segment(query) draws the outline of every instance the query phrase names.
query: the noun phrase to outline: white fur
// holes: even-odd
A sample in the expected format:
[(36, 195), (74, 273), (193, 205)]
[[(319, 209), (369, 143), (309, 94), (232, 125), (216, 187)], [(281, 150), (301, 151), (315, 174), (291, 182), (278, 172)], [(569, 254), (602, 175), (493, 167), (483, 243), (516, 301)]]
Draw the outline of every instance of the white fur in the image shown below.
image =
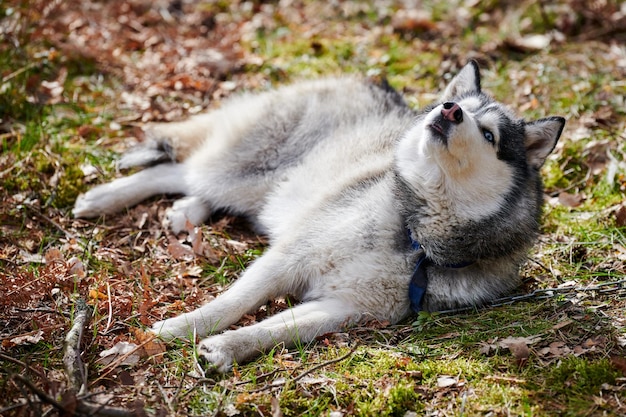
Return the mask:
[[(489, 216), (501, 208), (505, 193), (512, 186), (513, 174), (511, 167), (497, 158), (495, 148), (486, 142), (472, 113), (464, 109), (476, 106), (476, 100), (469, 98), (458, 102), (464, 113), (464, 119), (452, 132), (446, 145), (433, 138), (427, 126), (441, 111), (441, 104), (428, 114), (422, 123), (417, 124), (406, 133), (399, 145), (396, 157), (399, 170), (412, 184), (416, 184), (422, 192), (433, 197), (435, 205), (438, 197), (446, 204), (439, 209), (449, 211), (456, 217), (463, 219), (480, 219)], [(493, 132), (497, 135), (497, 124), (489, 114), (486, 119), (481, 120), (481, 125), (490, 125)]]
[(196, 196), (188, 196), (177, 200), (173, 203), (172, 207), (168, 209), (166, 213), (165, 226), (170, 228), (175, 233), (179, 233), (188, 229), (187, 224), (188, 223), (194, 226), (200, 225), (208, 218), (211, 213), (211, 209), (209, 205)]
[[(351, 78), (302, 83), (258, 95), (243, 95), (204, 115), (196, 116), (185, 122), (152, 126), (149, 134), (156, 139), (123, 160), (125, 166), (161, 161), (163, 152), (158, 141), (167, 137), (177, 162), (158, 165), (90, 190), (76, 201), (74, 216), (89, 217), (115, 212), (161, 192), (185, 195), (167, 212), (167, 222), (176, 233), (204, 221), (213, 209), (225, 209), (250, 217), (258, 229), (268, 234), (271, 244), (264, 255), (254, 262), (228, 290), (199, 309), (154, 324), (151, 329), (164, 339), (203, 337), (197, 353), (220, 372), (281, 342), (290, 345), (309, 342), (325, 332), (336, 331), (366, 316), (395, 323), (409, 314), (408, 283), (419, 254), (408, 244), (407, 218), (402, 215), (399, 200), (413, 208), (414, 196), (399, 196), (397, 174), (420, 196), (429, 197), (423, 216), (432, 216), (433, 235), (444, 235), (451, 226), (477, 221), (498, 211), (513, 180), (513, 169), (497, 158), (495, 147), (485, 141), (480, 127), (490, 127), (498, 140), (497, 121), (488, 113), (478, 120), (477, 112), (480, 101), (470, 95), (478, 90), (477, 68), (474, 64), (466, 66), (446, 89), (442, 102), (462, 93), (466, 97), (457, 103), (464, 111), (464, 120), (451, 128), (445, 144), (425, 126), (442, 114), (440, 105), (419, 120), (388, 91)], [(515, 286), (520, 249), (515, 248), (511, 258), (498, 259), (451, 271), (438, 266), (433, 270), (431, 296), (434, 307), (479, 302)], [(251, 326), (222, 332), (246, 314), (254, 311), (269, 299), (289, 294), (302, 301), (299, 305)], [(560, 123), (556, 119), (530, 127), (530, 143), (536, 150), (530, 160), (539, 165), (547, 155), (558, 137)], [(427, 217), (420, 227), (430, 227)], [(556, 138), (545, 138), (546, 129)]]

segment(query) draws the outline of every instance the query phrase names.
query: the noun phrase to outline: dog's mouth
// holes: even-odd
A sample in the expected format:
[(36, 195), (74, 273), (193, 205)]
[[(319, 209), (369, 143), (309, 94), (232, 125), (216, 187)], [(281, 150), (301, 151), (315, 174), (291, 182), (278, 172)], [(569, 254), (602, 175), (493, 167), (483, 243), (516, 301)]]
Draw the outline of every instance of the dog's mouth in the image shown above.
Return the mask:
[(440, 123), (436, 122), (433, 123), (429, 125), (429, 126), (431, 130), (440, 135), (445, 135), (444, 130)]
[(427, 127), (434, 135), (434, 137), (440, 140), (445, 144), (447, 144), (450, 128), (450, 123), (445, 120), (440, 116), (434, 119), (432, 123), (428, 124)]

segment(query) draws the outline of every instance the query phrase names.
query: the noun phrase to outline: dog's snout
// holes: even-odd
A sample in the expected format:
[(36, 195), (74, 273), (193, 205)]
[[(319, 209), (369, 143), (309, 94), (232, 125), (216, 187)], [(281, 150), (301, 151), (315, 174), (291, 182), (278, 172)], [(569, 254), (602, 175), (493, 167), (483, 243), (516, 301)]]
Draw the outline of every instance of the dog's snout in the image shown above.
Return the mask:
[(442, 116), (446, 119), (455, 123), (461, 123), (463, 120), (463, 112), (461, 108), (457, 103), (451, 102), (447, 102), (443, 104), (443, 108), (441, 112)]

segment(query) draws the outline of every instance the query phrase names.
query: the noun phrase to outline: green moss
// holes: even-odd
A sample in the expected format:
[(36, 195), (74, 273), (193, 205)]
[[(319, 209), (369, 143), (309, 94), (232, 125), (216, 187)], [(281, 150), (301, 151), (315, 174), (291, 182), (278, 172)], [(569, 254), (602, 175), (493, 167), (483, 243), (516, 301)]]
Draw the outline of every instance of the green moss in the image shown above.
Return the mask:
[[(274, 15), (266, 15), (257, 33), (242, 41), (243, 55), (259, 55), (263, 64), (249, 64), (237, 74), (245, 86), (246, 73), (278, 83), (304, 78), (349, 73), (383, 75), (398, 89), (406, 88), (409, 104), (422, 108), (443, 85), (445, 75), (467, 59), (469, 50), (484, 63), (484, 88), (513, 106), (527, 105), (522, 115), (530, 119), (558, 113), (569, 119), (558, 150), (543, 169), (547, 192), (551, 198), (564, 191), (584, 196), (581, 206), (547, 205), (542, 239), (534, 255), (547, 269), (528, 263), (528, 288), (551, 287), (572, 279), (582, 285), (624, 276), (617, 251), (626, 246), (625, 229), (616, 223), (613, 207), (623, 202), (626, 184), (620, 170), (611, 184), (605, 171), (589, 174), (589, 143), (606, 140), (614, 157), (623, 164), (626, 147), (620, 136), (625, 121), (623, 68), (617, 65), (615, 46), (565, 41), (551, 50), (527, 54), (513, 53), (501, 41), (518, 33), (545, 33), (553, 29), (558, 9), (547, 3), (473, 2), (469, 9), (463, 1), (423, 1), (420, 7), (430, 12), (438, 28), (433, 32), (400, 33), (388, 26), (378, 36), (368, 36), (375, 28), (389, 24), (400, 3), (340, 3), (335, 9), (315, 9), (319, 3), (308, 0), (291, 6), (325, 11), (324, 21), (307, 20), (303, 25), (294, 25), (276, 2)], [(571, 295), (454, 315), (423, 315), (398, 327), (349, 331), (350, 343), (360, 343), (357, 351), (346, 359), (312, 370), (315, 365), (341, 357), (349, 348), (307, 343), (287, 352), (278, 347), (250, 363), (238, 365), (236, 373), (196, 381), (186, 374), (195, 367), (192, 342), (173, 344), (154, 368), (146, 368), (148, 377), (157, 379), (174, 401), (172, 415), (224, 415), (237, 409), (242, 415), (272, 415), (272, 398), (277, 397), (283, 415), (327, 415), (333, 409), (348, 415), (404, 415), (408, 410), (420, 414), (545, 416), (612, 413), (610, 402), (613, 397), (626, 404), (623, 391), (604, 391), (603, 384), (617, 384), (618, 373), (604, 356), (625, 354), (615, 341), (617, 331), (604, 315), (623, 316), (619, 297), (593, 310), (596, 294), (567, 302)], [(19, 34), (18, 42), (0, 45), (0, 115), (10, 128), (2, 142), (3, 160), (11, 173), (2, 177), (4, 193), (39, 201), (43, 208), (56, 208), (60, 216), (86, 186), (80, 167), (84, 160), (108, 172), (113, 152), (96, 142), (110, 133), (105, 126), (123, 111), (111, 108), (124, 85), (102, 70), (95, 61), (52, 51), (50, 44), (31, 42), (28, 30)], [(116, 246), (120, 258), (115, 261), (90, 250), (121, 235), (114, 228), (82, 229), (59, 222), (77, 235), (90, 271), (106, 280), (140, 268), (152, 255), (132, 253), (131, 244)], [(36, 241), (34, 252), (59, 244), (59, 230), (40, 221), (41, 235), (32, 236), (32, 210), (16, 204), (3, 212), (2, 239), (18, 242), (27, 238)], [(202, 262), (205, 279), (227, 286), (263, 250), (259, 247), (240, 255), (229, 254), (222, 266)], [(194, 6), (214, 14), (220, 13), (235, 29), (268, 4), (219, 1)], [(41, 364), (49, 370), (60, 369), (58, 347), (42, 343), (28, 347), (16, 347), (9, 353), (24, 362)], [(572, 349), (598, 333), (607, 338), (606, 346), (582, 355), (551, 358), (537, 353), (554, 341), (564, 341)], [(63, 103), (48, 105), (38, 101), (35, 93), (42, 80), (54, 80), (63, 66), (68, 70)], [(502, 338), (536, 336), (542, 339), (531, 347), (528, 361), (520, 361), (507, 349), (497, 345)], [(20, 267), (35, 272), (39, 266), (11, 262), (13, 252), (6, 251), (7, 261), (0, 264), (7, 277)], [(96, 336), (107, 313), (106, 309), (94, 315), (92, 334)], [(439, 387), (437, 379), (446, 374), (460, 381), (453, 387)], [(307, 370), (318, 383), (294, 382), (294, 377)], [(457, 28), (458, 8), (468, 11), (467, 27)], [(97, 364), (98, 346), (88, 344), (88, 364)], [(491, 16), (506, 15), (507, 25), (492, 25)], [(286, 381), (280, 389), (262, 389), (268, 382)], [(124, 322), (129, 327), (142, 327), (135, 316)], [(555, 330), (554, 325), (570, 320), (571, 324)], [(0, 17), (11, 12), (1, 4)], [(496, 346), (487, 354), (481, 349), (486, 345)], [(79, 130), (82, 126), (94, 124), (96, 128)], [(606, 117), (601, 110), (612, 109)]]
[(375, 415), (386, 416), (404, 416), (407, 411), (419, 411), (424, 408), (420, 401), (421, 397), (420, 393), (416, 391), (416, 387), (412, 384), (399, 382), (388, 386), (380, 393), (371, 399), (364, 396), (365, 398), (357, 400), (355, 414), (359, 416), (371, 416)]
[[(611, 366), (609, 361), (605, 359), (594, 361), (584, 358), (578, 358), (574, 356), (567, 356), (559, 364), (548, 369), (545, 378), (540, 385), (530, 384), (532, 389), (542, 393), (542, 400), (552, 404), (556, 407), (566, 407), (569, 411), (566, 415), (583, 415), (588, 409), (598, 406), (593, 397), (599, 395), (603, 384), (613, 385), (618, 375)], [(610, 412), (610, 407), (605, 410)]]

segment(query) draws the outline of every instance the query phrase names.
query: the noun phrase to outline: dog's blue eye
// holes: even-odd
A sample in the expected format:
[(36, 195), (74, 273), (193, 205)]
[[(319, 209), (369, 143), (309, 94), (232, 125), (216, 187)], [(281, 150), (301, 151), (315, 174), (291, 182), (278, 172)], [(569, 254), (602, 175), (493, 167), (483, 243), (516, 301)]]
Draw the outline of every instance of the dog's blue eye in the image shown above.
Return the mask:
[(495, 142), (495, 138), (492, 132), (486, 129), (483, 129), (483, 134), (485, 138), (488, 142), (493, 143)]

